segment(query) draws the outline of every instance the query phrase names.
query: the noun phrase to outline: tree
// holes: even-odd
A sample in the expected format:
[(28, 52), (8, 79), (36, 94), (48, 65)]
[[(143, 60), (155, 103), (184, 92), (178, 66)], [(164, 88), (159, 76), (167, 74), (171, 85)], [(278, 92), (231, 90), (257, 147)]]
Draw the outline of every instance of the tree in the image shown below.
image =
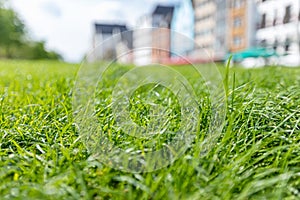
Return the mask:
[[(63, 59), (58, 53), (51, 51), (47, 51), (45, 47), (45, 41), (31, 41), (26, 37), (25, 26), (21, 19), (18, 16), (15, 11), (9, 8), (6, 8), (4, 4), (5, 2), (4, 0), (0, 0), (0, 57), (3, 56), (4, 51), (4, 57), (9, 58), (33, 59)], [(2, 50), (2, 55), (1, 54)]]
[(25, 34), (25, 27), (23, 23), (12, 9), (9, 9), (3, 8), (0, 3), (0, 47), (3, 47), (6, 53), (6, 57), (11, 58), (12, 58), (12, 47), (16, 46), (21, 45)]

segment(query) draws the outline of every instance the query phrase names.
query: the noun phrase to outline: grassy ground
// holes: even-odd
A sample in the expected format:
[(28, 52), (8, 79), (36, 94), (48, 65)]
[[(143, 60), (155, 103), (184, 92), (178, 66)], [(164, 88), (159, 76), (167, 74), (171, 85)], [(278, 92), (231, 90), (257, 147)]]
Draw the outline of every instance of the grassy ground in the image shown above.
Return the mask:
[[(195, 142), (182, 157), (168, 167), (155, 172), (136, 174), (123, 172), (110, 168), (93, 158), (80, 139), (72, 112), (72, 88), (79, 65), (74, 65), (54, 62), (0, 61), (0, 193), (1, 199), (166, 199), (300, 199), (300, 193), (300, 97), (300, 69), (291, 69), (276, 67), (248, 70), (236, 68), (230, 70), (228, 82), (228, 106), (226, 116), (226, 123), (221, 136), (212, 150), (203, 156), (199, 156), (199, 143)], [(99, 95), (108, 101), (100, 102), (97, 106), (98, 116), (104, 127), (113, 133), (115, 142), (122, 143), (131, 138), (118, 137), (109, 106), (109, 98), (117, 72), (111, 72), (105, 82)], [(138, 124), (147, 124), (147, 107), (140, 106), (147, 87), (134, 96), (135, 100), (132, 104), (131, 118)], [(207, 115), (201, 115), (202, 125), (198, 135), (201, 140), (207, 125)], [(193, 82), (194, 77), (191, 68), (177, 68)], [(178, 117), (171, 115), (173, 122), (171, 128), (175, 129), (178, 125)], [(162, 99), (154, 99), (162, 104), (169, 91), (157, 90), (164, 93)], [(178, 109), (171, 104), (171, 111)], [(205, 108), (202, 113), (210, 113)]]

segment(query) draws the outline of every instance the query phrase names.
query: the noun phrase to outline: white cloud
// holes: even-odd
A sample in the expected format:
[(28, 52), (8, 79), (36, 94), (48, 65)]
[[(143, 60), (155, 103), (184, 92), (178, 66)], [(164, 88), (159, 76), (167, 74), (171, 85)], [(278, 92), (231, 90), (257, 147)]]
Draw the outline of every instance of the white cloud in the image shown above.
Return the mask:
[(54, 2), (53, 2), (50, 1), (46, 2), (42, 4), (42, 8), (45, 12), (46, 13), (55, 17), (60, 17), (62, 16), (62, 12), (60, 7)]
[(91, 44), (93, 23), (96, 21), (104, 22), (111, 21), (123, 23), (127, 22), (131, 27), (136, 23), (137, 18), (152, 11), (153, 7), (156, 3), (163, 3), (174, 2), (170, 0), (116, 0), (34, 0), (28, 0), (24, 1), (16, 0), (11, 1), (12, 6), (16, 9), (25, 22), (33, 38), (38, 39), (47, 40), (47, 48), (55, 50), (62, 54), (67, 61), (79, 61), (88, 50)]

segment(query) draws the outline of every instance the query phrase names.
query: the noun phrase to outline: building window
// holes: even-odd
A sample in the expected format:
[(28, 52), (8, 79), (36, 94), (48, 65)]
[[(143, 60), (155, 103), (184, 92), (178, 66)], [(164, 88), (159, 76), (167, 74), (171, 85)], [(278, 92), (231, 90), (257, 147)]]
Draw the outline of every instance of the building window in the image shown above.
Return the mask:
[(277, 39), (276, 39), (273, 45), (273, 50), (276, 51), (277, 51), (277, 50), (279, 43)]
[(196, 18), (196, 21), (201, 21), (210, 20), (211, 17), (212, 19), (212, 15), (204, 15), (206, 16), (201, 16)]
[(204, 29), (206, 30), (202, 30), (198, 32), (196, 32), (196, 36), (202, 36), (205, 37), (203, 36), (213, 35), (214, 33), (214, 29)]
[(268, 47), (267, 46), (267, 42), (264, 38), (260, 43), (260, 46), (264, 48)]
[(289, 23), (291, 18), (291, 6), (287, 6), (285, 10), (285, 15), (283, 21), (284, 24)]
[(234, 36), (233, 44), (234, 42), (234, 46), (238, 47), (241, 46), (242, 42), (242, 38), (240, 36), (236, 36), (235, 38)]
[(278, 13), (277, 15), (278, 11), (276, 9), (274, 13), (273, 26), (276, 26), (277, 24), (277, 17)]
[(290, 49), (290, 43), (291, 43), (289, 38), (287, 38), (285, 42), (285, 51), (287, 54)]
[(240, 27), (241, 27), (242, 23), (242, 21), (240, 17), (235, 17), (234, 20), (234, 24), (233, 25), (235, 28)]
[(261, 23), (260, 28), (265, 28), (266, 26), (266, 14), (263, 14), (261, 19)]
[(244, 6), (244, 0), (232, 0), (232, 4), (231, 7), (234, 8), (240, 8)]

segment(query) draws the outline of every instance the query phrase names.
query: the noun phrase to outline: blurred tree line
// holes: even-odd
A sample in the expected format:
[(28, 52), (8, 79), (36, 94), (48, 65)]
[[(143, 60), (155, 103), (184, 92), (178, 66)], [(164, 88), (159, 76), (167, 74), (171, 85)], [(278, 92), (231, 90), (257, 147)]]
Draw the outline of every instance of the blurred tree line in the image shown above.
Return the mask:
[(29, 39), (26, 33), (26, 28), (24, 24), (15, 11), (10, 8), (6, 7), (3, 0), (0, 0), (0, 58), (17, 59), (63, 59), (57, 52), (51, 51), (46, 50), (44, 41), (33, 41)]

